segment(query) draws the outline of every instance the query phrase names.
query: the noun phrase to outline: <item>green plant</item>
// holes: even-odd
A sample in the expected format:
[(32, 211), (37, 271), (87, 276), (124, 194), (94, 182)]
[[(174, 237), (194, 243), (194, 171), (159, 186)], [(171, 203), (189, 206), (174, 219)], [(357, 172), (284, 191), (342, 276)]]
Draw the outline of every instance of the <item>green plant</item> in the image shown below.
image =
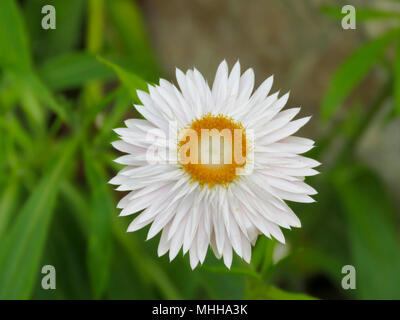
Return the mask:
[[(275, 242), (263, 238), (256, 244), (250, 266), (236, 259), (230, 272), (209, 255), (204, 266), (192, 272), (185, 259), (179, 257), (171, 264), (166, 257), (158, 258), (156, 254), (157, 239), (145, 242), (145, 231), (129, 234), (125, 232), (127, 220), (117, 217), (117, 196), (106, 182), (120, 167), (112, 161), (116, 156), (109, 143), (117, 136), (111, 131), (127, 118), (140, 116), (131, 105), (137, 101), (136, 89), (146, 89), (146, 82), (156, 82), (161, 74), (147, 36), (138, 5), (131, 0), (52, 0), (58, 12), (56, 30), (46, 31), (40, 28), (41, 8), (47, 1), (39, 0), (24, 1), (20, 6), (15, 0), (1, 0), (0, 5), (0, 238), (0, 298), (30, 299), (101, 298), (149, 299), (153, 298), (286, 299), (307, 299), (312, 297), (302, 293), (306, 290), (305, 283), (311, 276), (322, 274), (331, 280), (333, 296), (363, 298), (400, 298), (399, 279), (400, 260), (397, 222), (394, 207), (379, 176), (355, 157), (353, 151), (377, 113), (388, 100), (391, 106), (390, 121), (400, 116), (400, 61), (399, 28), (394, 28), (362, 45), (338, 67), (321, 104), (321, 118), (325, 123), (338, 124), (319, 140), (312, 156), (321, 159), (330, 154), (335, 139), (343, 138), (345, 142), (341, 151), (322, 168), (323, 173), (312, 181), (319, 191), (318, 202), (310, 206), (295, 205), (304, 227), (288, 235), (289, 253), (275, 264), (273, 257)], [(346, 117), (340, 122), (334, 118), (340, 107), (373, 67), (382, 69), (385, 75), (382, 87), (369, 106), (355, 109), (360, 115)], [(354, 263), (358, 271), (358, 289), (353, 293), (340, 291), (341, 266)], [(57, 290), (47, 292), (40, 287), (41, 267), (45, 264), (55, 265), (57, 272)], [(398, 19), (399, 13), (363, 9), (362, 19)], [(329, 7), (326, 11), (338, 17), (339, 8)], [(391, 57), (384, 54), (393, 45), (397, 54)]]

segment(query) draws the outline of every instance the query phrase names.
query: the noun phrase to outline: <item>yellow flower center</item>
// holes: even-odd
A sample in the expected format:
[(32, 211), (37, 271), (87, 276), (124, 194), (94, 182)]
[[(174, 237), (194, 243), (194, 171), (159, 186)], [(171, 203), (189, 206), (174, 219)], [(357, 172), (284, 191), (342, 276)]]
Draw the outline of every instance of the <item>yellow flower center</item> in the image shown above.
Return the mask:
[(183, 168), (191, 177), (193, 181), (197, 181), (202, 187), (207, 184), (210, 188), (216, 185), (221, 185), (225, 187), (230, 183), (239, 178), (241, 171), (246, 164), (247, 146), (246, 133), (241, 123), (234, 120), (223, 115), (214, 116), (210, 114), (206, 114), (199, 119), (195, 119), (190, 125), (179, 133), (178, 151), (179, 161)]

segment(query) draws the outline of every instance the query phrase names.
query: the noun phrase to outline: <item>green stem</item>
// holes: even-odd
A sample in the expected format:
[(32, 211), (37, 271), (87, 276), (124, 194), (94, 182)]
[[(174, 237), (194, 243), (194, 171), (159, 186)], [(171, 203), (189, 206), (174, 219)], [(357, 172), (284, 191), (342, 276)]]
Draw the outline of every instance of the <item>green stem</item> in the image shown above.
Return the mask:
[(276, 243), (276, 240), (272, 239), (271, 240), (267, 242), (266, 250), (264, 255), (264, 259), (261, 267), (261, 271), (260, 272), (262, 276), (265, 276), (266, 275), (273, 264), (273, 254)]
[(89, 0), (88, 20), (88, 24), (86, 44), (87, 50), (92, 53), (97, 53), (102, 49), (104, 22), (104, 0)]
[[(86, 45), (87, 51), (91, 53), (96, 54), (100, 52), (103, 46), (104, 22), (104, 0), (89, 0), (87, 34), (86, 41)], [(84, 103), (88, 108), (93, 102), (98, 102), (101, 97), (101, 84), (98, 82), (92, 82), (87, 85), (83, 93), (83, 99)]]

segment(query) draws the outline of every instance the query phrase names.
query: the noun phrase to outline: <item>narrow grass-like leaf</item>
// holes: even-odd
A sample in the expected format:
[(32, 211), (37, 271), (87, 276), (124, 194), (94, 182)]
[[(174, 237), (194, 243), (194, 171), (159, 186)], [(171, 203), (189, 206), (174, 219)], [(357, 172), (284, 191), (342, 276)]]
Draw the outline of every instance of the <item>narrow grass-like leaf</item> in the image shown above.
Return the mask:
[[(88, 0), (87, 20), (86, 31), (86, 50), (91, 53), (96, 54), (100, 53), (103, 46), (104, 30), (104, 12), (105, 14), (104, 5), (104, 0)], [(87, 84), (83, 89), (82, 96), (82, 100), (87, 108), (90, 109), (92, 104), (100, 101), (102, 96), (102, 85), (99, 81), (95, 81)]]
[[(338, 272), (346, 263), (349, 259), (343, 259), (329, 252), (321, 250), (317, 250), (310, 247), (303, 251), (301, 255), (301, 259), (304, 259), (308, 265), (312, 266), (315, 272), (322, 272), (330, 277), (333, 281), (339, 285), (344, 275)], [(280, 263), (278, 261), (278, 266)]]
[[(112, 233), (114, 238), (124, 250), (124, 253), (128, 256), (132, 269), (143, 281), (154, 284), (156, 288), (158, 288), (164, 298), (169, 299), (180, 299), (182, 297), (174, 284), (162, 268), (153, 260), (143, 250), (136, 242), (136, 240), (132, 234), (125, 232), (126, 227), (119, 221), (113, 218), (112, 229)], [(89, 229), (89, 221), (85, 215), (89, 208), (85, 198), (83, 198), (82, 194), (74, 188), (72, 184), (68, 183), (62, 187), (63, 193), (71, 204), (76, 208), (73, 212), (82, 230)]]
[(247, 276), (252, 277), (261, 281), (261, 277), (257, 272), (250, 269), (251, 268), (237, 267), (232, 267), (228, 270), (225, 266), (221, 266), (203, 265), (202, 270), (215, 273), (228, 274), (243, 275)]
[(318, 300), (318, 299), (309, 295), (301, 293), (295, 293), (286, 291), (278, 288), (274, 286), (268, 286), (268, 287), (265, 291), (265, 298), (272, 300)]
[(322, 119), (326, 121), (331, 119), (332, 117), (352, 91), (363, 79), (371, 69), (373, 65), (377, 62), (386, 48), (395, 38), (399, 36), (399, 29), (394, 29), (370, 41), (359, 48), (344, 61), (338, 68), (334, 74), (330, 84), (322, 100), (321, 111)]
[(265, 249), (262, 266), (261, 267), (261, 274), (264, 275), (266, 274), (270, 267), (271, 268), (273, 265), (273, 255), (276, 243), (276, 240), (272, 239), (268, 241), (267, 242), (266, 249)]
[(145, 78), (151, 81), (156, 81), (158, 77), (158, 69), (153, 51), (150, 47), (146, 29), (139, 7), (134, 1), (126, 0), (115, 0), (107, 2), (107, 10), (112, 23), (119, 35), (119, 37), (115, 37), (115, 39), (120, 40), (122, 46), (126, 51), (132, 61), (137, 61), (137, 70), (141, 69), (137, 73), (145, 76)]
[(44, 62), (39, 71), (40, 75), (51, 90), (61, 90), (77, 88), (88, 83), (88, 82), (96, 80), (109, 80), (116, 77), (114, 72), (97, 60), (95, 56), (89, 53), (81, 52), (74, 52), (52, 58)]
[(369, 171), (363, 168), (346, 166), (335, 173), (333, 177), (339, 200), (345, 210), (348, 227), (348, 234), (353, 261), (350, 263), (356, 268), (356, 286), (355, 295), (362, 299), (400, 299), (400, 272), (400, 245), (398, 231), (395, 226), (396, 216), (393, 208), (380, 181)]
[(135, 241), (132, 241), (132, 235), (122, 230), (122, 224), (118, 223), (113, 224), (114, 235), (118, 241), (128, 254), (132, 265), (141, 276), (154, 283), (159, 289), (162, 295), (166, 299), (181, 299), (181, 296), (175, 285), (164, 271), (158, 264), (145, 254)]
[(120, 92), (126, 91), (126, 89), (125, 88), (121, 86), (111, 91), (104, 96), (101, 101), (98, 102), (92, 105), (91, 109), (85, 114), (84, 121), (85, 126), (84, 127), (86, 128), (91, 125), (103, 110), (111, 105), (116, 98), (122, 93)]
[(264, 283), (252, 278), (248, 278), (246, 290), (246, 299), (279, 300), (316, 300), (317, 298), (301, 293), (295, 293), (286, 291), (276, 287), (272, 285), (268, 285)]
[[(34, 55), (38, 61), (45, 61), (50, 58), (67, 53), (77, 46), (82, 37), (81, 28), (84, 21), (84, 13), (87, 0), (54, 0), (50, 1), (44, 0), (33, 0), (31, 1), (25, 1), (23, 9), (27, 27), (32, 44), (32, 50)], [(56, 29), (43, 29), (41, 25), (44, 15), (41, 11), (45, 5), (53, 5), (56, 11)]]
[(25, 75), (30, 84), (31, 88), (36, 94), (39, 100), (42, 103), (47, 106), (55, 112), (60, 118), (64, 120), (68, 120), (67, 113), (63, 105), (60, 104), (56, 99), (53, 94), (36, 74), (32, 73), (33, 74)]
[(104, 0), (88, 0), (88, 18), (86, 43), (86, 47), (88, 51), (94, 53), (98, 53), (101, 48), (103, 43), (104, 25)]
[(31, 71), (25, 72), (17, 72), (13, 74), (19, 89), (20, 98), (27, 114), (31, 116), (35, 123), (43, 125), (45, 117), (43, 105), (49, 108), (53, 111), (63, 120), (68, 120), (66, 110), (57, 100), (53, 94), (37, 75), (37, 74)]
[[(89, 230), (89, 228), (82, 230), (76, 220), (73, 211), (76, 210), (74, 205), (67, 199), (63, 195), (63, 191), (62, 187), (68, 178), (64, 178), (60, 187), (60, 193), (58, 199), (47, 242), (44, 255), (41, 261), (41, 265), (49, 264), (55, 266), (57, 274), (56, 290), (43, 290), (40, 277), (36, 283), (35, 290), (33, 298), (39, 297), (41, 299), (91, 299), (92, 295), (90, 285), (87, 269), (85, 262), (87, 252), (85, 235)], [(78, 213), (87, 216), (90, 210), (83, 212)], [(87, 195), (85, 198), (90, 199)], [(80, 192), (83, 192), (81, 188)]]
[(110, 274), (110, 267), (112, 243), (111, 231), (112, 229), (112, 217), (114, 210), (113, 202), (107, 186), (107, 179), (93, 156), (86, 150), (84, 159), (85, 161), (85, 171), (88, 183), (91, 193), (91, 216), (87, 259), (88, 263), (89, 272), (94, 298), (98, 299), (102, 297), (107, 287)]
[(123, 85), (127, 88), (131, 96), (134, 101), (138, 101), (136, 90), (138, 89), (147, 91), (147, 83), (140, 77), (131, 71), (123, 68), (116, 64), (112, 62), (101, 57), (98, 57), (101, 62), (115, 71)]
[[(209, 272), (205, 267), (204, 272), (202, 266), (197, 272), (197, 277), (199, 277), (201, 283), (208, 296), (212, 299), (244, 299), (245, 280), (248, 279), (257, 283), (261, 283), (259, 279), (256, 275), (255, 277), (238, 273), (234, 274), (230, 274), (228, 269), (226, 267), (222, 267), (217, 259), (217, 258), (211, 256), (207, 258), (207, 267), (210, 266), (210, 262), (214, 266), (221, 269), (222, 272)], [(222, 271), (222, 268), (225, 268), (225, 272)]]
[(255, 245), (252, 253), (251, 262), (255, 270), (259, 270), (261, 269), (261, 265), (263, 261), (266, 248), (267, 244), (267, 240), (268, 241), (266, 237), (259, 237), (257, 240), (256, 245)]
[(8, 137), (12, 137), (13, 140), (27, 153), (31, 152), (33, 144), (32, 138), (27, 130), (21, 126), (21, 123), (14, 114), (11, 113), (3, 117), (0, 117), (0, 127), (4, 129)]
[(77, 139), (73, 139), (63, 148), (59, 152), (47, 169), (43, 177), (25, 203), (22, 209), (2, 243), (0, 250), (0, 299), (28, 299), (31, 295), (35, 280), (39, 273), (39, 264), (43, 251), (52, 215), (60, 181), (67, 169), (77, 145)]
[(30, 50), (28, 42), (28, 39), (20, 12), (15, 0), (1, 0), (0, 3), (0, 66), (16, 70), (28, 70), (31, 66), (31, 61)]
[(20, 186), (19, 181), (16, 175), (9, 179), (8, 185), (5, 188), (4, 193), (0, 197), (0, 243), (4, 237), (9, 226), (9, 223), (16, 207), (17, 207), (18, 197)]
[(39, 129), (44, 131), (45, 123), (45, 110), (42, 106), (36, 94), (28, 80), (24, 77), (26, 73), (16, 76), (16, 81), (19, 92), (19, 97), (22, 108), (31, 126), (33, 132)]
[(130, 109), (136, 112), (136, 110), (132, 107), (131, 103), (131, 99), (129, 94), (127, 90), (123, 87), (123, 91), (121, 91), (119, 96), (116, 101), (110, 114), (105, 118), (103, 123), (94, 141), (95, 145), (102, 143), (109, 143), (109, 138), (113, 132), (112, 129), (116, 127), (120, 122), (123, 115)]

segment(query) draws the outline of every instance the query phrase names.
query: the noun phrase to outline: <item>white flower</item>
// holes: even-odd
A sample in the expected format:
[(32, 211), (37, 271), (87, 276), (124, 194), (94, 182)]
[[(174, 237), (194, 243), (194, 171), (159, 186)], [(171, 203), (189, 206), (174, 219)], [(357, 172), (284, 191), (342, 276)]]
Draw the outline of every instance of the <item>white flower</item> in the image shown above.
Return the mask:
[[(310, 116), (292, 121), (301, 108), (293, 108), (281, 111), (288, 99), (289, 93), (278, 98), (278, 93), (268, 95), (274, 81), (272, 76), (265, 80), (253, 94), (254, 74), (252, 68), (240, 75), (240, 63), (236, 63), (229, 75), (227, 63), (223, 61), (218, 67), (212, 89), (196, 69), (184, 73), (177, 68), (176, 75), (180, 90), (168, 81), (161, 79), (159, 86), (149, 86), (149, 93), (137, 91), (142, 104), (134, 107), (147, 119), (130, 119), (125, 122), (127, 128), (116, 129), (122, 140), (112, 143), (115, 148), (128, 154), (115, 160), (126, 166), (109, 182), (120, 186), (116, 190), (129, 191), (118, 204), (122, 216), (140, 212), (128, 227), (128, 231), (135, 231), (151, 223), (148, 240), (162, 231), (158, 249), (159, 257), (169, 252), (170, 261), (174, 259), (182, 247), (184, 254), (189, 251), (191, 268), (204, 261), (209, 244), (218, 258), (223, 257), (225, 265), (230, 268), (232, 260), (232, 249), (247, 262), (251, 262), (251, 248), (260, 233), (284, 243), (284, 237), (280, 228), (300, 227), (300, 221), (284, 200), (300, 202), (314, 202), (310, 196), (318, 193), (304, 182), (304, 177), (319, 173), (314, 169), (320, 162), (299, 155), (313, 148), (313, 140), (291, 136), (309, 121)], [(157, 156), (167, 161), (149, 162), (149, 149), (168, 152), (168, 156)], [(220, 137), (223, 129), (228, 129), (235, 138), (231, 144), (224, 140), (221, 148)], [(202, 130), (217, 128), (218, 139), (204, 139)], [(190, 143), (186, 130), (199, 134), (198, 144)], [(210, 156), (225, 157), (221, 163), (207, 163), (202, 161)], [(185, 155), (191, 156), (195, 151), (200, 162), (186, 161)], [(242, 161), (236, 161), (235, 155), (242, 156)], [(195, 148), (187, 154), (187, 146)], [(233, 133), (236, 128), (239, 132), (236, 137)]]

